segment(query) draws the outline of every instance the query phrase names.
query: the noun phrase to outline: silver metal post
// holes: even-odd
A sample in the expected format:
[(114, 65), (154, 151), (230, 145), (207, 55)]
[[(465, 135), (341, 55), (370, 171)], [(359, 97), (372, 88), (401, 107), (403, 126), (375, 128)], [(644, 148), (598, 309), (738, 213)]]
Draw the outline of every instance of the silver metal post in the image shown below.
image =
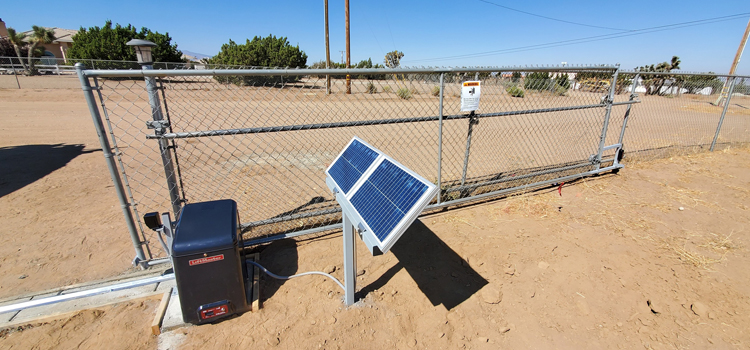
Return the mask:
[[(615, 163), (619, 163), (618, 156), (619, 152), (623, 152), (622, 151), (624, 147), (623, 144), (624, 136), (629, 118), (632, 106), (630, 103), (627, 107), (624, 117), (621, 130), (618, 141), (619, 147), (615, 155)], [(636, 94), (636, 90), (637, 84), (640, 74), (636, 74), (633, 80), (633, 84), (629, 101), (633, 101), (637, 95)]]
[(17, 72), (16, 72), (14, 64), (12, 59), (13, 58), (9, 59), (11, 63), (11, 67), (15, 77), (17, 83), (18, 89), (21, 89), (19, 80), (18, 79)]
[(356, 253), (354, 229), (351, 221), (344, 212), (342, 216), (343, 231), (344, 265), (345, 303), (345, 305), (349, 306), (353, 305), (355, 301), (356, 281)]
[(604, 147), (609, 123), (611, 114), (612, 104), (613, 103), (617, 80), (620, 68), (618, 66), (613, 75), (613, 78), (610, 90), (606, 102), (605, 100), (606, 106), (605, 118), (604, 120), (598, 151), (596, 158), (596, 168), (597, 170), (601, 168), (601, 164)]
[(88, 78), (84, 76), (83, 71), (85, 67), (82, 63), (77, 63), (75, 66), (87, 104), (89, 108), (96, 131), (98, 135), (103, 154), (105, 159), (121, 206), (136, 254), (136, 264), (146, 260), (141, 242), (139, 238), (134, 219), (120, 178), (118, 172), (108, 139), (107, 139), (102, 119), (96, 104), (94, 95), (90, 84)]
[[(168, 140), (159, 137), (158, 142), (162, 160), (167, 181), (167, 185), (175, 218), (179, 218), (182, 203), (180, 197), (178, 185), (173, 161), (170, 152)], [(165, 125), (155, 77), (148, 76), (144, 78), (151, 108), (153, 121), (152, 126), (155, 130), (155, 134), (159, 136), (167, 133), (168, 124)], [(149, 70), (153, 69), (152, 65), (146, 64), (142, 66), (142, 70)]]
[(471, 141), (473, 130), (473, 125), (478, 123), (478, 117), (475, 116), (475, 112), (473, 110), (470, 115), (469, 122), (466, 147), (465, 152), (465, 156), (462, 175), (461, 186), (465, 185), (465, 181), (467, 173), (468, 162), (470, 153)]
[(728, 77), (728, 79), (732, 79), (730, 83), (728, 92), (721, 116), (710, 148), (710, 151), (713, 152), (718, 139), (719, 134), (727, 111), (730, 103), (733, 91), (736, 81), (736, 77)]
[(442, 146), (443, 130), (443, 109), (444, 87), (444, 73), (440, 73), (440, 78), (439, 112), (438, 131), (438, 164), (437, 185), (438, 189), (437, 198), (437, 203), (440, 204), (442, 195), (441, 179), (442, 171)]

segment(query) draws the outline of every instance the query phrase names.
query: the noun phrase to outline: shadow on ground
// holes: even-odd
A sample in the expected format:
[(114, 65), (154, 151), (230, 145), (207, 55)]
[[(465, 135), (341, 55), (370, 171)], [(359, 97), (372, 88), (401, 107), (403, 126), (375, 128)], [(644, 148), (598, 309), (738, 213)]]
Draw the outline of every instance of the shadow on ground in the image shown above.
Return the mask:
[(99, 150), (83, 151), (85, 146), (80, 144), (73, 145), (61, 144), (41, 144), (39, 145), (28, 145), (4, 147), (0, 147), (0, 163), (2, 166), (2, 171), (0, 171), (0, 197), (10, 194), (40, 179), (58, 169), (63, 167), (73, 159), (82, 154), (89, 153)]
[[(274, 241), (264, 248), (261, 255), (259, 263), (270, 271), (278, 275), (285, 276), (290, 276), (296, 274), (298, 269), (298, 259), (297, 242), (291, 239), (280, 240)], [(261, 281), (260, 286), (261, 290), (260, 292), (261, 302), (271, 298), (286, 281), (275, 279), (263, 273), (260, 276)]]
[(449, 311), (469, 298), (489, 282), (471, 268), (468, 263), (447, 245), (433, 232), (420, 221), (416, 220), (391, 249), (399, 262), (387, 271), (378, 279), (358, 292), (358, 298), (363, 298), (369, 293), (382, 287), (397, 273), (404, 268), (417, 284), (420, 289), (434, 306), (441, 304)]

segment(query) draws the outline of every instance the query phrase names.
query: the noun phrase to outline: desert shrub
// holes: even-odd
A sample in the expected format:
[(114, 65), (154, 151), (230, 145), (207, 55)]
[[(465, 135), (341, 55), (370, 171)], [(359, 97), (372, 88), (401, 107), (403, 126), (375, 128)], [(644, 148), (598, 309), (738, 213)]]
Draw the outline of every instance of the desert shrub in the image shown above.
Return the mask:
[(369, 81), (366, 87), (366, 92), (370, 94), (373, 94), (377, 93), (377, 88), (374, 83), (370, 82)]
[(516, 97), (523, 98), (524, 96), (524, 90), (517, 86), (511, 86), (506, 89), (506, 92), (512, 96), (512, 97)]
[(420, 93), (419, 90), (418, 90), (415, 88), (411, 88), (410, 91), (412, 95), (418, 95)]
[(555, 84), (567, 90), (570, 88), (571, 84), (569, 80), (569, 77), (567, 73), (561, 73), (556, 77), (555, 78)]
[(409, 89), (405, 88), (399, 88), (396, 93), (399, 98), (407, 100), (410, 99), (412, 97), (412, 93)]
[(434, 86), (431, 91), (431, 94), (436, 97), (439, 96), (440, 92), (440, 87), (436, 86)]
[(519, 82), (521, 80), (522, 76), (523, 75), (519, 72), (513, 72), (511, 76), (511, 81), (515, 83)]
[[(286, 37), (277, 37), (270, 35), (264, 38), (256, 36), (252, 41), (247, 39), (245, 44), (238, 44), (231, 40), (226, 44), (222, 45), (221, 52), (208, 60), (210, 64), (223, 65), (234, 65), (256, 67), (297, 67), (302, 68), (306, 67), (307, 55), (297, 46), (292, 46)], [(277, 76), (216, 76), (216, 80), (222, 83), (231, 83), (239, 85), (252, 85), (275, 84), (283, 80)], [(282, 79), (286, 82), (295, 81), (300, 78), (291, 76)]]
[(555, 84), (553, 93), (558, 96), (565, 96), (568, 89), (560, 85)]
[(534, 72), (527, 75), (524, 81), (524, 89), (529, 90), (535, 90), (542, 91), (551, 89), (552, 81), (548, 72)]
[(390, 86), (387, 85), (382, 88), (383, 90), (383, 92), (388, 93), (392, 92), (392, 90)]

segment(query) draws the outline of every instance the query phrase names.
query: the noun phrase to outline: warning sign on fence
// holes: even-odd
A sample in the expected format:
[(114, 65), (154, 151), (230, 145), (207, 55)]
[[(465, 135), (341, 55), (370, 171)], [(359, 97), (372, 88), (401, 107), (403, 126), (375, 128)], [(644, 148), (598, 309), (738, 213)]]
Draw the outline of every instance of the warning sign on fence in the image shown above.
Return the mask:
[(480, 93), (480, 81), (468, 81), (462, 83), (461, 102), (461, 111), (475, 111), (479, 109)]

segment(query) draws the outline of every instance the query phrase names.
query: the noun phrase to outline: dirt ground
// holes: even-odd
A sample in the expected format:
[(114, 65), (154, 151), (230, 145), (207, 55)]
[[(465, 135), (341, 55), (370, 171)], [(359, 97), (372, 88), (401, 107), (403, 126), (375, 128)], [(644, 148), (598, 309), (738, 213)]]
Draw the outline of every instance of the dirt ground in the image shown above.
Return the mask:
[[(84, 311), (72, 317), (0, 333), (1, 348), (171, 348), (176, 349), (213, 348), (400, 348), (407, 349), (490, 348), (747, 348), (750, 343), (750, 280), (748, 243), (750, 218), (750, 150), (731, 148), (724, 151), (643, 162), (630, 162), (619, 174), (599, 176), (545, 190), (422, 217), (387, 255), (372, 258), (361, 243), (358, 247), (358, 288), (362, 301), (348, 309), (342, 306), (339, 287), (322, 277), (302, 277), (282, 283), (265, 278), (261, 281), (262, 310), (211, 325), (181, 329), (155, 338), (149, 328), (156, 302), (151, 300)], [(131, 272), (133, 251), (82, 93), (0, 89), (0, 245), (0, 298)], [(342, 238), (337, 234), (297, 242), (279, 241), (261, 248), (261, 263), (278, 274), (335, 269), (333, 275), (341, 279)]]

